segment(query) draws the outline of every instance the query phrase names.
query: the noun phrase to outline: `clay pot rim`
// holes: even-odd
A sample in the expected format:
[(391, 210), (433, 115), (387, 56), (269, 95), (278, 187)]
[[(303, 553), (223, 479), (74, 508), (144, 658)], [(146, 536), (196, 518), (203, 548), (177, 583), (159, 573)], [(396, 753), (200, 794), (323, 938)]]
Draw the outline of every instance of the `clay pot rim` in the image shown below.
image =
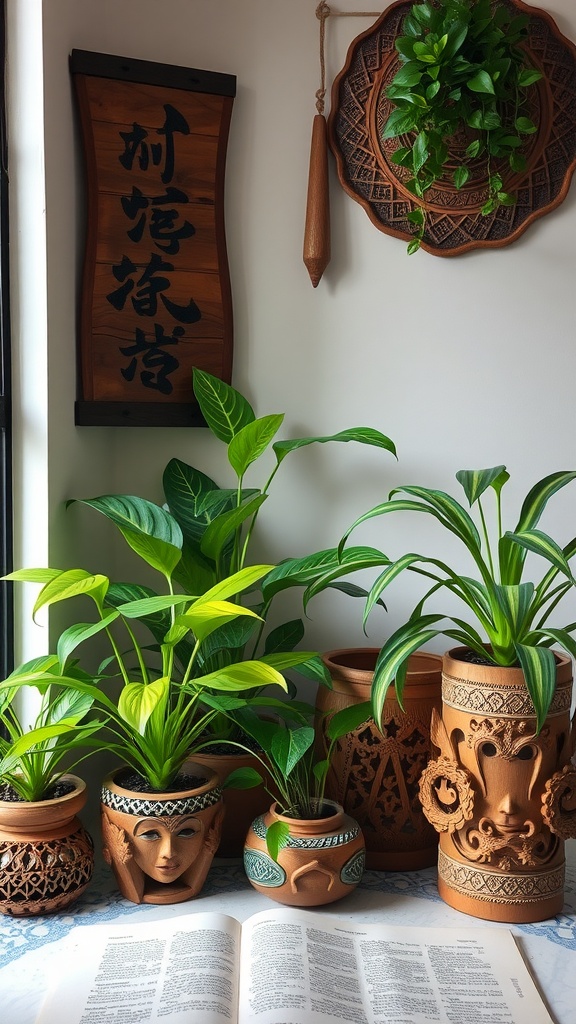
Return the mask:
[(52, 807), (56, 807), (61, 808), (75, 800), (87, 790), (86, 782), (78, 776), (72, 773), (65, 773), (58, 777), (58, 781), (73, 783), (74, 787), (71, 791), (60, 796), (44, 800), (36, 801), (16, 800), (14, 801), (0, 800), (0, 808), (4, 810), (20, 808), (29, 810), (40, 808), (49, 810)]
[[(509, 678), (510, 684), (525, 685), (523, 670), (518, 666), (504, 666), (494, 663), (478, 664), (457, 656), (461, 652), (466, 652), (472, 649), (463, 645), (447, 650), (442, 658), (444, 671), (451, 662), (460, 665), (464, 665), (473, 670), (477, 669), (483, 672), (493, 669), (506, 674)], [(572, 662), (568, 656), (557, 650), (552, 650), (556, 660), (556, 686), (569, 685), (572, 680)], [(485, 648), (489, 649), (491, 645), (487, 644)]]
[(193, 760), (187, 760), (181, 769), (206, 779), (202, 785), (186, 789), (168, 792), (161, 792), (150, 790), (131, 790), (121, 785), (115, 781), (116, 775), (130, 766), (123, 764), (118, 766), (105, 776), (102, 786), (113, 793), (120, 794), (140, 800), (152, 798), (156, 801), (177, 801), (185, 798), (191, 794), (200, 795), (219, 788), (220, 784), (217, 772), (206, 765)]
[[(278, 810), (278, 804), (275, 800), (271, 805), (269, 809), (276, 819), (290, 825), (308, 825), (312, 826), (316, 829), (325, 825), (330, 826), (337, 820), (343, 817), (345, 812), (343, 806), (336, 801), (326, 798), (322, 799), (322, 807), (326, 806), (334, 808), (333, 814), (319, 818), (307, 818), (284, 814)], [(331, 827), (327, 827), (327, 831), (331, 831)]]
[[(409, 666), (406, 679), (405, 686), (414, 686), (439, 682), (442, 668), (442, 655), (428, 651), (415, 651), (409, 658)], [(367, 656), (374, 656), (375, 661), (380, 652), (380, 648), (374, 647), (362, 647), (339, 648), (326, 651), (322, 655), (322, 660), (329, 670), (333, 668), (336, 672), (343, 671), (357, 677), (373, 674), (373, 669), (354, 664), (343, 663), (343, 659), (349, 656), (351, 661), (359, 655), (363, 659)], [(394, 680), (390, 685), (390, 690), (394, 691), (395, 687)], [(421, 668), (415, 667), (419, 661), (423, 664)], [(427, 663), (425, 668), (423, 663)]]

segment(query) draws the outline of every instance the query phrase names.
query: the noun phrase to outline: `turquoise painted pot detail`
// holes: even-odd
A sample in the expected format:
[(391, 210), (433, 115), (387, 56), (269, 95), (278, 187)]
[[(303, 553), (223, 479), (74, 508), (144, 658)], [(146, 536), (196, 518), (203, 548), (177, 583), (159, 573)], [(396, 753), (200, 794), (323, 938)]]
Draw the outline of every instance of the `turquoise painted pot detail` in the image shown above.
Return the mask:
[(364, 872), (366, 857), (365, 850), (361, 850), (355, 854), (343, 867), (340, 874), (341, 881), (347, 885), (355, 886), (360, 882)]
[(279, 887), (285, 883), (287, 878), (285, 870), (267, 854), (257, 851), (245, 849), (244, 854), (244, 868), (249, 881), (266, 887), (273, 888)]

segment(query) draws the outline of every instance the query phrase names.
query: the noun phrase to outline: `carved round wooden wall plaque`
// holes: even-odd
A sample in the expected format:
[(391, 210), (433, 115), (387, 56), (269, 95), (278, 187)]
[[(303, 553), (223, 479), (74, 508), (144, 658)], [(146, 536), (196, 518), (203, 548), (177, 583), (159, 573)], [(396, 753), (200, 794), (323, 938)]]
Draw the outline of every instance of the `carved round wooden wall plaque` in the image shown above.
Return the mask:
[[(426, 194), (427, 226), (422, 248), (438, 256), (451, 256), (478, 247), (503, 247), (516, 239), (538, 217), (554, 209), (565, 198), (576, 163), (576, 46), (561, 33), (550, 14), (517, 0), (505, 0), (512, 11), (530, 14), (528, 44), (531, 63), (544, 74), (532, 91), (530, 115), (539, 130), (528, 138), (523, 152), (527, 160), (527, 170), (517, 175), (508, 169), (504, 176), (506, 189), (518, 196), (515, 206), (502, 206), (485, 217), (480, 212), (487, 196), (485, 164), (479, 161), (465, 186), (458, 191), (447, 176), (436, 183)], [(392, 105), (384, 91), (401, 64), (394, 44), (412, 3), (400, 0), (386, 9), (375, 25), (355, 39), (350, 46), (344, 68), (334, 81), (329, 126), (330, 144), (336, 160), (339, 179), (345, 191), (363, 206), (374, 225), (384, 232), (408, 240), (414, 236), (406, 215), (419, 204), (404, 184), (411, 173), (391, 161), (392, 153), (406, 140), (381, 138)], [(456, 158), (470, 140), (455, 138), (452, 150)]]

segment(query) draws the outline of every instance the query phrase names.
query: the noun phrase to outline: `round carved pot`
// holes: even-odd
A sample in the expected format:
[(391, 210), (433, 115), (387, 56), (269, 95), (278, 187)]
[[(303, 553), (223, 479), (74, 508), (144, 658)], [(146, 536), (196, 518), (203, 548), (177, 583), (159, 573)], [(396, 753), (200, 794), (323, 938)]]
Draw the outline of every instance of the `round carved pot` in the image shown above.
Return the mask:
[(439, 751), (438, 758), (430, 762), (421, 779), (421, 797), (425, 814), (440, 834), (438, 885), (440, 896), (453, 908), (483, 919), (513, 923), (525, 923), (548, 919), (561, 911), (564, 900), (564, 839), (576, 836), (576, 771), (570, 763), (575, 746), (570, 724), (572, 680), (570, 659), (557, 655), (557, 682), (549, 713), (541, 731), (536, 735), (536, 718), (521, 669), (475, 663), (465, 660), (466, 648), (456, 648), (443, 657), (443, 714), (433, 716), (432, 738)]
[[(332, 801), (324, 801), (323, 810), (327, 812), (324, 817), (313, 819), (296, 819), (279, 813), (274, 803), (266, 813), (255, 820), (248, 833), (244, 851), (244, 865), (247, 876), (254, 888), (274, 900), (292, 906), (304, 907), (319, 906), (339, 900), (351, 892), (361, 880), (365, 862), (365, 846), (362, 832), (357, 822), (343, 811), (341, 806)], [(290, 834), (286, 845), (280, 852), (276, 863), (266, 851), (266, 830), (276, 820), (289, 824)]]
[[(216, 855), (223, 858), (241, 858), (247, 832), (252, 822), (257, 815), (264, 813), (269, 806), (270, 797), (262, 784), (253, 788), (241, 790), (232, 787), (223, 789), (223, 796), (225, 811), (220, 840)], [(262, 774), (262, 765), (255, 755), (238, 751), (231, 753), (211, 753), (204, 751), (195, 757), (198, 762), (207, 766), (217, 773), (221, 786), (230, 774), (238, 769), (252, 768)]]
[(198, 762), (188, 761), (184, 766), (185, 788), (172, 792), (161, 793), (127, 788), (131, 770), (122, 767), (107, 777), (102, 785), (101, 802), (104, 858), (113, 870), (120, 890), (125, 897), (135, 903), (170, 904), (190, 900), (200, 892), (219, 843), (224, 810), (221, 790), (216, 772)]
[(72, 785), (71, 791), (57, 798), (34, 802), (0, 800), (0, 913), (13, 916), (34, 916), (63, 910), (71, 904), (86, 888), (92, 876), (94, 865), (94, 852), (92, 839), (76, 816), (86, 803), (87, 795), (85, 783), (74, 774), (63, 775), (61, 782)]
[[(418, 653), (410, 656), (403, 698), (404, 711), (399, 707), (394, 687), (390, 687), (385, 701), (380, 731), (371, 719), (338, 741), (327, 782), (327, 794), (340, 803), (360, 824), (366, 840), (366, 867), (378, 870), (416, 870), (437, 863), (438, 836), (424, 816), (419, 798), (419, 778), (431, 755), (430, 722), (433, 708), (441, 708), (441, 657), (432, 654)], [(318, 687), (317, 708), (324, 713), (336, 712), (352, 704), (369, 700), (378, 648), (352, 648), (326, 652), (323, 659), (331, 674), (333, 689)]]

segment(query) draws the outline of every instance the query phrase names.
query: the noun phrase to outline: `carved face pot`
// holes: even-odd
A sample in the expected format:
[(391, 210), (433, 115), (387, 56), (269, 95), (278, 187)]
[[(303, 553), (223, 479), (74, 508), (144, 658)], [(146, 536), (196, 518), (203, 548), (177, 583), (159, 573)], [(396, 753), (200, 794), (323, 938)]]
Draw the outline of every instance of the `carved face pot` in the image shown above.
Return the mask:
[(433, 715), (432, 740), (441, 753), (425, 770), (419, 783), (424, 813), (440, 834), (439, 867), (439, 893), (454, 908), (486, 919), (516, 923), (544, 920), (562, 910), (564, 883), (564, 839), (576, 836), (576, 772), (569, 762), (575, 747), (569, 720), (572, 684), (570, 660), (558, 656), (556, 689), (548, 716), (540, 733), (536, 735), (536, 719), (521, 669), (476, 664), (460, 659), (465, 649), (456, 649), (443, 658), (443, 716)]
[(122, 895), (136, 903), (170, 904), (189, 900), (198, 894), (204, 882), (219, 842), (224, 810), (217, 774), (202, 765), (189, 761), (185, 766), (186, 775), (194, 777), (197, 784), (194, 788), (163, 794), (133, 791), (121, 785), (124, 769), (108, 777), (103, 784), (101, 800), (104, 858), (112, 866)]

